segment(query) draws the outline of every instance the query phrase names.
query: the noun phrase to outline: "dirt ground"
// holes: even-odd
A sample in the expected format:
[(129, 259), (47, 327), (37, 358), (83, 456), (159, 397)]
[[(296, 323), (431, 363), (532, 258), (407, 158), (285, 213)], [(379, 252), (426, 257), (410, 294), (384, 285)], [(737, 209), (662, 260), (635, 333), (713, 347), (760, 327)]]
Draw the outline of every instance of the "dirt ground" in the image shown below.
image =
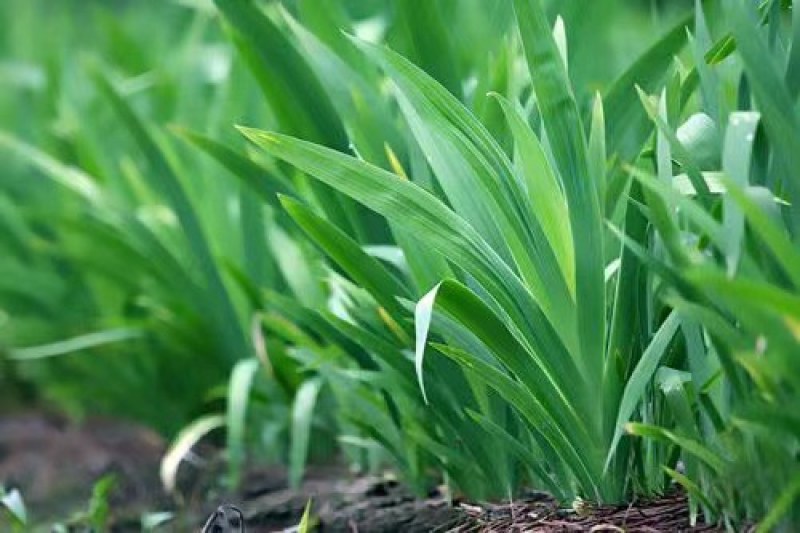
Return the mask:
[[(222, 471), (219, 461), (208, 460), (200, 466), (186, 466), (179, 481), (180, 495), (177, 499), (164, 493), (158, 475), (159, 462), (167, 446), (155, 433), (129, 423), (95, 417), (77, 426), (58, 417), (32, 413), (0, 417), (0, 485), (21, 490), (31, 517), (41, 525), (65, 520), (87, 506), (94, 483), (106, 474), (113, 474), (118, 482), (110, 497), (112, 531), (140, 531), (140, 518), (145, 512), (174, 511), (175, 520), (156, 531), (199, 531), (206, 516), (222, 503), (236, 504), (244, 513), (248, 532), (280, 532), (297, 524), (308, 501), (312, 502), (319, 532), (486, 532), (621, 531), (630, 532), (717, 531), (715, 527), (700, 525), (690, 528), (687, 501), (681, 493), (633, 505), (592, 509), (580, 514), (562, 508), (545, 494), (534, 492), (510, 505), (451, 501), (435, 490), (425, 499), (416, 498), (400, 484), (386, 477), (354, 477), (339, 467), (312, 468), (297, 491), (287, 488), (286, 473), (282, 468), (252, 468), (247, 473), (241, 494), (224, 494), (215, 489), (214, 479)], [(214, 458), (214, 449), (203, 449), (197, 455)]]

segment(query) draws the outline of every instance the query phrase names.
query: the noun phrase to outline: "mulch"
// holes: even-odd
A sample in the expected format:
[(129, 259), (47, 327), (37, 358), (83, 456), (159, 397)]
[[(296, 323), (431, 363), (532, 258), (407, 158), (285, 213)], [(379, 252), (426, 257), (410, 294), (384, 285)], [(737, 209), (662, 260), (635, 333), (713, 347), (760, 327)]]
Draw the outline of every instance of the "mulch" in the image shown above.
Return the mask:
[(285, 489), (262, 495), (243, 504), (248, 531), (259, 532), (281, 531), (296, 523), (310, 499), (320, 532), (362, 533), (422, 532), (475, 533), (623, 532), (630, 533), (682, 532), (716, 532), (725, 530), (717, 526), (703, 523), (691, 523), (688, 502), (684, 493), (677, 491), (659, 498), (627, 505), (590, 507), (580, 512), (564, 508), (546, 494), (536, 493), (513, 503), (500, 504), (456, 502), (451, 504), (441, 494), (433, 493), (428, 499), (417, 499), (395, 481), (364, 477), (349, 482), (320, 480), (307, 482), (298, 492)]
[(626, 505), (590, 507), (579, 512), (559, 506), (557, 502), (545, 494), (538, 494), (511, 504), (475, 506), (462, 504), (474, 523), (456, 528), (453, 533), (473, 533), (517, 532), (536, 533), (589, 531), (596, 532), (655, 533), (666, 532), (716, 532), (725, 530), (717, 526), (703, 523), (691, 523), (688, 501), (684, 493), (676, 490), (672, 493), (655, 499), (636, 502)]

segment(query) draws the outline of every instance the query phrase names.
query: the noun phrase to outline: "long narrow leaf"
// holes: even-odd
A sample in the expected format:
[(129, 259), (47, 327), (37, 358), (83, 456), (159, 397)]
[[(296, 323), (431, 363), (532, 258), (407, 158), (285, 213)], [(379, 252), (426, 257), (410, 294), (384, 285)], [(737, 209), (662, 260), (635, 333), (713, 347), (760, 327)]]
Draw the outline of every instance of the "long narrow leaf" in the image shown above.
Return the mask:
[(674, 311), (659, 328), (633, 371), (625, 386), (619, 408), (617, 419), (617, 428), (609, 448), (609, 453), (605, 463), (608, 465), (616, 451), (619, 441), (625, 429), (625, 425), (630, 419), (636, 408), (640, 403), (646, 388), (651, 382), (660, 362), (665, 355), (670, 344), (680, 325), (680, 317)]
[(580, 334), (580, 350), (586, 376), (602, 376), (605, 339), (605, 304), (603, 239), (602, 224), (596, 186), (592, 181), (588, 165), (586, 140), (578, 108), (564, 65), (550, 31), (545, 12), (540, 0), (515, 0), (514, 6), (539, 108), (566, 194), (572, 231), (575, 260), (577, 322)]

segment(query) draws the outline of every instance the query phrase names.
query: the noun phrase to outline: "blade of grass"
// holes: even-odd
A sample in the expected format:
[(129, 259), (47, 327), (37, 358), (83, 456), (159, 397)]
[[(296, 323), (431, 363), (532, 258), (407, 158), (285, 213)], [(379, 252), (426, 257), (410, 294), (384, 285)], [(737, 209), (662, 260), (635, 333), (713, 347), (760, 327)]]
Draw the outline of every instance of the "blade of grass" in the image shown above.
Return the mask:
[(206, 435), (214, 430), (224, 426), (225, 422), (225, 415), (217, 414), (203, 416), (196, 420), (182, 430), (173, 441), (161, 461), (160, 468), (160, 478), (167, 492), (172, 494), (176, 487), (177, 475), (180, 464), (197, 442)]
[(294, 221), (357, 283), (371, 293), (387, 310), (398, 318), (405, 314), (395, 298), (410, 296), (403, 285), (376, 260), (370, 256), (354, 241), (343, 232), (314, 213), (302, 204), (288, 197), (281, 197), (280, 202)]
[[(753, 146), (760, 115), (752, 112), (738, 112), (730, 114), (724, 142), (723, 155), (723, 169), (731, 180), (742, 188), (748, 187)], [(740, 258), (744, 241), (745, 220), (744, 215), (730, 195), (726, 195), (723, 199), (723, 228), (727, 242), (725, 250), (728, 275), (733, 276), (737, 268)]]
[(451, 346), (436, 345), (437, 350), (454, 360), (478, 378), (484, 381), (495, 390), (525, 418), (531, 426), (537, 428), (555, 452), (568, 467), (581, 485), (582, 489), (592, 494), (592, 497), (599, 497), (600, 491), (594, 480), (599, 479), (596, 472), (592, 472), (588, 457), (582, 455), (575, 449), (573, 441), (554, 427), (548, 411), (516, 381), (494, 367), (473, 357), (469, 354)]
[(662, 324), (656, 332), (647, 348), (628, 379), (620, 402), (615, 433), (609, 447), (609, 451), (606, 461), (606, 465), (610, 464), (611, 459), (615, 453), (626, 424), (628, 423), (636, 408), (640, 403), (645, 390), (650, 384), (661, 361), (665, 355), (680, 325), (680, 316), (673, 311)]
[(240, 179), (266, 203), (274, 207), (278, 208), (277, 194), (296, 195), (293, 186), (277, 173), (271, 172), (250, 159), (219, 142), (207, 136), (179, 127), (175, 127), (171, 130), (181, 137), (199, 148)]
[(659, 427), (640, 423), (627, 423), (625, 429), (628, 434), (674, 443), (688, 453), (692, 454), (712, 468), (715, 473), (719, 474), (723, 472), (725, 465), (723, 460), (702, 443), (691, 439), (685, 438), (672, 432)]
[(551, 33), (544, 9), (539, 0), (515, 0), (514, 6), (524, 49), (543, 122), (564, 188), (568, 204), (575, 256), (576, 304), (582, 369), (585, 376), (603, 376), (603, 348), (605, 344), (605, 314), (604, 263), (602, 223), (598, 199), (588, 166), (586, 141), (583, 135), (583, 126), (570, 82)]
[(298, 487), (302, 479), (308, 455), (314, 412), (318, 396), (324, 383), (318, 378), (313, 378), (303, 382), (296, 394), (292, 409), (292, 415), (291, 438), (292, 442), (289, 463), (289, 482), (291, 487)]
[(408, 44), (410, 49), (407, 55), (411, 59), (451, 92), (456, 98), (462, 98), (461, 78), (458, 71), (458, 63), (454, 53), (449, 30), (441, 10), (442, 6), (438, 3), (425, 0), (403, 0), (397, 4), (398, 24), (405, 29)]
[(245, 457), (245, 436), (247, 424), (247, 410), (255, 376), (260, 366), (260, 361), (256, 358), (251, 358), (238, 361), (231, 372), (228, 388), (227, 399), (226, 428), (227, 427), (226, 445), (228, 460), (228, 483), (231, 488), (239, 488)]
[(55, 357), (113, 343), (121, 342), (142, 337), (144, 331), (128, 328), (119, 328), (82, 335), (66, 340), (44, 345), (11, 349), (9, 356), (10, 360), (27, 361)]

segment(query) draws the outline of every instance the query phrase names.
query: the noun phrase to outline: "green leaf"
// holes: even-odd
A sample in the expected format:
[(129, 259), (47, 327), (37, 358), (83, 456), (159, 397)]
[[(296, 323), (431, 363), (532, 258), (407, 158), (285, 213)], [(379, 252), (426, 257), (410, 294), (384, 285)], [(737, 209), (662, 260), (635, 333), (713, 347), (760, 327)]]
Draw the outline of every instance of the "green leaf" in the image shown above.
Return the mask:
[(712, 47), (712, 41), (706, 22), (703, 6), (700, 0), (695, 1), (695, 37), (689, 36), (690, 45), (695, 63), (695, 68), (699, 78), (704, 107), (715, 121), (720, 122), (724, 116), (720, 106), (719, 90), (720, 85), (717, 73), (711, 69), (706, 60), (706, 55)]
[(701, 170), (715, 170), (719, 168), (720, 160), (721, 142), (717, 124), (710, 116), (703, 112), (691, 114), (676, 130), (676, 137), (680, 143), (691, 156)]
[[(321, 83), (289, 38), (287, 32), (283, 31), (251, 0), (215, 0), (215, 4), (234, 28), (233, 39), (240, 53), (252, 71), (282, 130), (343, 151), (348, 151), (349, 142), (342, 124)], [(327, 216), (338, 225), (355, 233), (362, 230), (346, 198), (337, 197), (330, 189), (313, 182), (308, 193), (317, 199)]]
[[(748, 195), (746, 191), (741, 189), (733, 181), (727, 184), (728, 195), (738, 204), (748, 222), (749, 226), (759, 237), (763, 243), (770, 251), (783, 269), (796, 288), (800, 288), (800, 252), (794, 245), (789, 235), (781, 223), (767, 213), (757, 202), (754, 194)], [(771, 196), (769, 192), (761, 188), (762, 192), (766, 192)]]
[(575, 270), (572, 232), (569, 224), (564, 222), (569, 220), (568, 208), (558, 179), (552, 169), (540, 142), (519, 112), (513, 108), (511, 102), (499, 95), (494, 94), (509, 124), (515, 143), (515, 158), (518, 162), (520, 179), (524, 183), (529, 202), (529, 208), (538, 221), (560, 264), (563, 280), (569, 285), (570, 293), (574, 294)]
[[(695, 201), (685, 195), (679, 182), (666, 183), (640, 170), (631, 168), (628, 172), (641, 184), (645, 190), (657, 194), (648, 198), (648, 203), (652, 210), (651, 217), (657, 225), (659, 230), (669, 246), (669, 250), (674, 254), (673, 259), (680, 265), (688, 265), (688, 260), (686, 252), (680, 244), (680, 236), (677, 221), (671, 213), (666, 211), (667, 206), (679, 209), (684, 214), (696, 225), (698, 231), (710, 238), (720, 249), (724, 249), (726, 238), (721, 224), (706, 210)], [(723, 182), (724, 188), (724, 176), (718, 175)], [(662, 205), (658, 205), (659, 198)]]
[(595, 496), (599, 497), (600, 492), (595, 480), (599, 480), (599, 472), (592, 472), (591, 458), (577, 451), (575, 445), (579, 443), (572, 440), (555, 427), (551, 417), (552, 413), (541, 405), (536, 397), (532, 396), (522, 385), (495, 367), (465, 352), (451, 346), (437, 345), (437, 350), (456, 361), (477, 378), (484, 381), (495, 390), (527, 420), (529, 424), (540, 432), (543, 437), (579, 482), (583, 490), (590, 492)]
[[(301, 25), (284, 9), (283, 14), (291, 31), (295, 34), (309, 64), (314, 70), (336, 109), (356, 152), (362, 159), (388, 169), (389, 162), (385, 149), (386, 145), (399, 149), (403, 146), (390, 106), (378, 87), (377, 71), (373, 71), (354, 45), (341, 32), (341, 27), (327, 27), (329, 43), (332, 39), (339, 46), (337, 50), (353, 60), (361, 69), (354, 66), (320, 40), (321, 35), (313, 33)], [(300, 8), (303, 14), (324, 18), (331, 15), (333, 11), (341, 10), (342, 6), (328, 0), (323, 8), (319, 7), (319, 0), (302, 2)], [(335, 21), (327, 21), (331, 26)]]
[(800, 10), (792, 9), (792, 42), (786, 69), (785, 81), (791, 97), (795, 100), (800, 92)]
[[(545, 483), (546, 489), (556, 498), (560, 500), (565, 500), (564, 491), (563, 487), (556, 484), (549, 473), (545, 469), (546, 461), (541, 457), (536, 456), (535, 452), (531, 450), (529, 445), (525, 445), (508, 433), (508, 431), (496, 423), (489, 417), (480, 413), (468, 410), (469, 416), (488, 433), (493, 438), (503, 443), (511, 452), (519, 457), (523, 461), (525, 465), (532, 469), (538, 477), (538, 481)], [(547, 465), (551, 468), (555, 466), (556, 461)]]
[(307, 241), (293, 238), (276, 223), (267, 228), (267, 243), (280, 271), (288, 286), (292, 295), (304, 305), (311, 307), (323, 305), (327, 295), (322, 284), (323, 273), (320, 254)]
[(171, 129), (179, 136), (201, 149), (227, 169), (235, 176), (240, 179), (265, 202), (274, 207), (278, 207), (277, 195), (281, 194), (285, 195), (293, 193), (293, 186), (278, 174), (270, 171), (248, 158), (239, 154), (227, 146), (199, 133), (178, 127)]
[(347, 137), (329, 99), (317, 78), (284, 32), (250, 0), (215, 0), (215, 4), (224, 16), (233, 26), (240, 37), (236, 42), (243, 56), (248, 63), (282, 128), (286, 131), (344, 151), (348, 147)]
[(597, 189), (597, 195), (600, 206), (604, 206), (606, 202), (605, 198), (607, 185), (606, 180), (606, 124), (603, 101), (599, 94), (595, 96), (592, 111), (592, 119), (588, 147), (588, 163), (592, 178), (591, 178)]
[(236, 363), (231, 373), (228, 387), (226, 420), (227, 434), (226, 443), (229, 469), (228, 482), (230, 487), (235, 488), (239, 486), (245, 458), (245, 441), (247, 422), (247, 409), (255, 376), (261, 364), (257, 358), (249, 358)]
[(121, 328), (86, 334), (66, 340), (44, 345), (22, 348), (15, 348), (10, 351), (9, 357), (14, 360), (27, 361), (66, 355), (83, 350), (142, 337), (143, 333), (140, 329)]
[[(756, 131), (760, 117), (758, 113), (752, 112), (736, 112), (730, 114), (724, 142), (723, 159), (723, 169), (732, 182), (745, 189), (749, 184), (749, 173)], [(731, 277), (735, 272), (739, 262), (744, 241), (745, 219), (744, 215), (737, 205), (736, 200), (726, 195), (723, 201), (723, 226), (727, 242), (725, 249), (727, 272)]]
[(576, 294), (575, 299), (582, 366), (586, 376), (600, 376), (603, 372), (603, 347), (605, 343), (605, 300), (603, 238), (602, 223), (596, 186), (591, 180), (583, 125), (575, 98), (565, 68), (550, 30), (546, 15), (540, 0), (515, 0), (514, 5), (522, 41), (532, 78), (538, 106), (567, 199), (575, 259)]
[(461, 80), (458, 71), (458, 64), (451, 41), (449, 27), (445, 22), (449, 16), (445, 17), (441, 11), (443, 6), (436, 2), (431, 2), (427, 0), (403, 0), (396, 5), (398, 24), (405, 30), (409, 47), (409, 57), (417, 64), (451, 92), (457, 99), (462, 97)]
[(674, 58), (685, 44), (687, 37), (687, 28), (691, 23), (692, 17), (687, 15), (676, 22), (664, 35), (659, 38), (643, 53), (637, 57), (636, 61), (615, 80), (603, 97), (607, 120), (608, 155), (618, 155), (621, 161), (629, 161), (637, 156), (646, 140), (652, 133), (647, 116), (641, 106), (637, 105), (637, 85), (646, 91), (651, 93), (657, 91), (663, 83)]
[(297, 527), (297, 533), (311, 533), (312, 529), (314, 526), (312, 517), (311, 512), (313, 499), (309, 499), (306, 505), (300, 522)]
[[(571, 390), (577, 370), (568, 358), (555, 356), (551, 353), (531, 353), (519, 342), (498, 317), (477, 295), (465, 286), (454, 280), (445, 280), (426, 296), (422, 317), (430, 319), (430, 311), (435, 302), (442, 310), (465, 326), (485, 344), (502, 364), (517, 376), (523, 385), (551, 410), (551, 416), (567, 433), (576, 432), (582, 444), (586, 442), (587, 424), (577, 412), (587, 407), (575, 401), (575, 395)], [(417, 335), (418, 343), (426, 337)]]
[(680, 316), (673, 311), (661, 325), (654, 335), (650, 343), (636, 365), (625, 385), (617, 415), (616, 430), (610, 445), (606, 463), (607, 468), (616, 452), (621, 437), (625, 429), (625, 425), (631, 418), (636, 408), (640, 403), (646, 389), (650, 384), (659, 365), (674, 337), (680, 325)]
[[(722, 273), (707, 269), (694, 269), (685, 273), (685, 276), (697, 285), (707, 291), (714, 293), (718, 299), (727, 302), (729, 307), (743, 313), (750, 311), (764, 310), (784, 316), (788, 319), (800, 320), (800, 295), (786, 291), (773, 284), (764, 282), (745, 279), (730, 279)], [(750, 326), (756, 326), (751, 321)]]
[(308, 455), (314, 412), (318, 395), (324, 382), (319, 378), (313, 378), (304, 381), (296, 393), (292, 409), (291, 440), (289, 463), (289, 482), (291, 487), (297, 488), (302, 480)]
[(106, 474), (93, 484), (91, 496), (86, 514), (87, 520), (96, 531), (102, 531), (108, 529), (108, 525), (110, 512), (110, 498), (112, 493), (119, 483), (116, 474)]
[(693, 156), (686, 147), (682, 144), (677, 135), (659, 114), (657, 105), (651, 101), (650, 97), (640, 89), (637, 88), (642, 105), (651, 119), (656, 125), (659, 131), (668, 142), (674, 158), (682, 165), (697, 194), (703, 197), (709, 196), (710, 192), (702, 176), (701, 170)]
[(380, 304), (396, 317), (401, 317), (404, 313), (396, 298), (410, 296), (405, 287), (376, 260), (366, 253), (353, 239), (297, 201), (287, 197), (281, 197), (281, 203), (291, 217), (306, 233), (318, 245), (357, 283), (372, 294)]
[(226, 417), (221, 414), (213, 414), (204, 416), (194, 421), (182, 430), (171, 443), (160, 464), (160, 478), (167, 492), (171, 494), (175, 490), (179, 465), (198, 441), (212, 431), (225, 425)]
[[(722, 195), (727, 191), (723, 184), (724, 176), (721, 172), (708, 171), (701, 173), (702, 178), (706, 185), (711, 195)], [(686, 196), (696, 196), (697, 192), (687, 174), (683, 173), (672, 177), (672, 185), (677, 191)]]
[[(106, 246), (116, 245), (120, 247), (128, 254), (126, 267), (139, 271), (151, 273), (167, 285), (174, 288), (190, 300), (198, 301), (198, 295), (203, 292), (191, 275), (179, 260), (174, 251), (166, 246), (162, 237), (156, 233), (157, 229), (150, 227), (134, 214), (126, 212), (125, 207), (111, 200), (109, 195), (97, 185), (98, 179), (73, 166), (65, 164), (53, 158), (41, 150), (10, 137), (0, 132), (0, 144), (30, 163), (52, 180), (85, 200), (92, 207), (88, 214), (90, 225), (81, 227), (82, 232), (92, 232), (93, 236), (105, 239)], [(131, 263), (130, 258), (135, 258), (137, 262)]]
[(21, 141), (9, 134), (0, 130), (0, 145), (20, 157), (30, 162), (55, 181), (84, 198), (91, 204), (102, 202), (103, 196), (100, 188), (93, 177), (76, 167), (64, 164), (48, 155), (35, 147)]
[[(509, 161), (496, 142), (475, 117), (447, 91), (402, 57), (385, 48), (358, 42), (359, 46), (386, 70), (397, 88), (397, 98), (406, 120), (454, 211), (472, 226), (504, 261), (516, 270), (551, 321), (567, 323), (572, 312), (571, 298), (545, 233), (536, 222), (521, 185), (522, 180), (515, 178)], [(565, 328), (563, 336), (571, 335), (570, 331)]]
[[(759, 18), (753, 3), (742, 0), (729, 0), (727, 3), (731, 26), (749, 83), (755, 96), (765, 129), (777, 156), (781, 159), (787, 174), (782, 182), (790, 194), (789, 200), (794, 205), (800, 205), (800, 123), (794, 109), (794, 102), (783, 79), (782, 71), (769, 47), (758, 28)], [(792, 221), (795, 231), (800, 227), (800, 209), (792, 211)]]
[(663, 466), (663, 470), (675, 481), (683, 487), (691, 497), (696, 499), (709, 509), (716, 509), (709, 498), (704, 494), (704, 489), (685, 475), (673, 469)]
[(724, 460), (714, 453), (705, 445), (694, 440), (680, 436), (668, 430), (658, 427), (646, 424), (630, 422), (625, 427), (625, 431), (629, 434), (673, 443), (681, 448), (686, 452), (693, 455), (711, 467), (715, 474), (719, 475), (724, 471), (725, 467)]

